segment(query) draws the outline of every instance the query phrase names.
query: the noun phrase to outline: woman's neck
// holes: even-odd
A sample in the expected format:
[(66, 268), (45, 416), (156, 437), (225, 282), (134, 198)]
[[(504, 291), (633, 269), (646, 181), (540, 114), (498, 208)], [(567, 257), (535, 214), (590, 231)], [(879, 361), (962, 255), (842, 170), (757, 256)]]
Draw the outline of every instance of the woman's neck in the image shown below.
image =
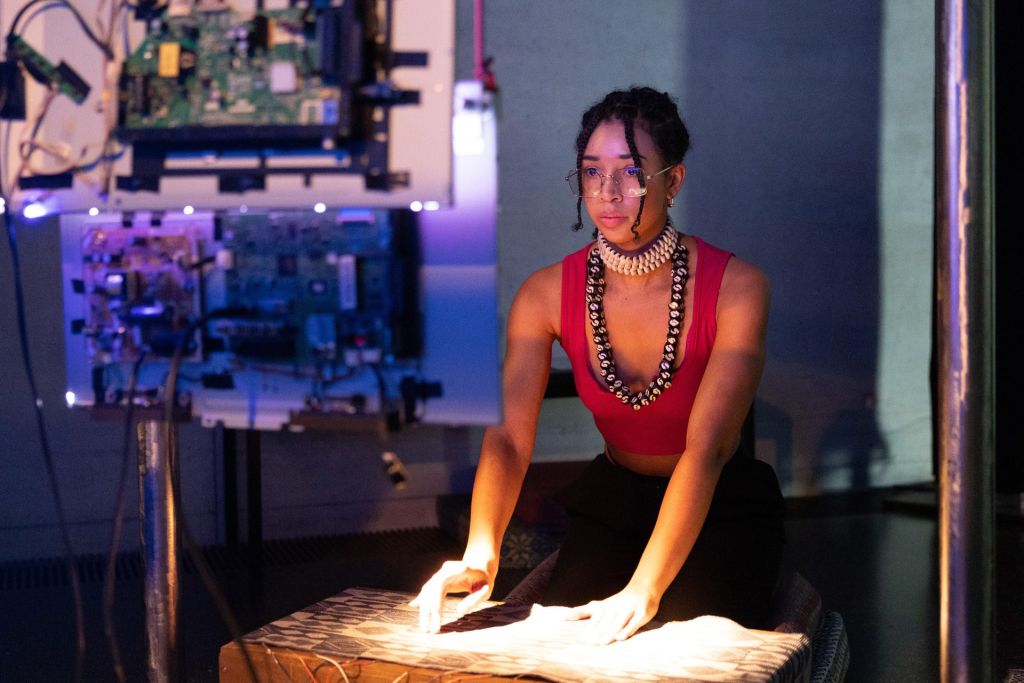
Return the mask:
[(648, 274), (658, 269), (670, 260), (678, 240), (678, 236), (670, 222), (666, 224), (654, 237), (643, 242), (635, 249), (628, 250), (608, 241), (603, 234), (598, 236), (597, 248), (600, 259), (607, 271), (630, 277), (636, 277)]

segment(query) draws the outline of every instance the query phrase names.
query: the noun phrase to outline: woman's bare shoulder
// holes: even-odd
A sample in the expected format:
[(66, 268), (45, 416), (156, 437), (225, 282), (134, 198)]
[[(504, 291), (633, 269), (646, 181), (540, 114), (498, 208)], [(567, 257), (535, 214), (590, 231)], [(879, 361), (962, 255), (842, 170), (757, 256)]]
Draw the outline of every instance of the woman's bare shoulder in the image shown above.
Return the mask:
[(770, 295), (770, 283), (764, 272), (754, 264), (734, 256), (729, 259), (724, 272), (719, 296), (765, 299)]
[(538, 303), (554, 300), (560, 301), (562, 286), (562, 262), (558, 261), (530, 273), (519, 288), (516, 299), (525, 298)]
[(562, 263), (558, 262), (539, 269), (527, 277), (520, 287), (514, 299), (510, 313), (510, 321), (513, 325), (517, 323), (531, 326), (540, 324), (551, 334), (557, 336), (558, 332), (561, 300)]

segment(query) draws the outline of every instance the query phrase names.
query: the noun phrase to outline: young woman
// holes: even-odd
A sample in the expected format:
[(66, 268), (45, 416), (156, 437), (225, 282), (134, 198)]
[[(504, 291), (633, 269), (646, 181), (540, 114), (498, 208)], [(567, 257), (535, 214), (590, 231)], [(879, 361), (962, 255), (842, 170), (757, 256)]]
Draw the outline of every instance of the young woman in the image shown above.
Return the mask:
[(670, 96), (646, 87), (612, 92), (584, 113), (576, 143), (577, 167), (566, 179), (577, 198), (577, 231), (582, 226), (581, 205), (595, 225), (596, 242), (531, 275), (518, 291), (509, 314), (503, 381), (504, 422), (486, 431), (473, 491), (468, 542), (462, 561), (445, 562), (412, 603), (419, 606), (422, 629), (438, 631), (443, 597), (450, 592), (469, 592), (459, 605), (460, 615), (490, 596), (498, 568), (499, 549), (529, 464), (554, 341), (560, 342), (572, 364), (576, 387), (605, 441), (605, 448), (576, 483), (558, 495), (571, 521), (542, 603), (574, 606), (569, 618), (590, 619), (589, 637), (598, 644), (627, 638), (652, 619), (682, 620), (708, 613), (728, 617), (750, 627), (763, 626), (778, 571), (782, 548), (782, 499), (772, 468), (749, 457), (733, 456), (762, 371), (769, 291), (765, 275), (754, 266), (699, 239), (676, 233), (667, 212), (685, 179), (683, 160), (690, 137)]

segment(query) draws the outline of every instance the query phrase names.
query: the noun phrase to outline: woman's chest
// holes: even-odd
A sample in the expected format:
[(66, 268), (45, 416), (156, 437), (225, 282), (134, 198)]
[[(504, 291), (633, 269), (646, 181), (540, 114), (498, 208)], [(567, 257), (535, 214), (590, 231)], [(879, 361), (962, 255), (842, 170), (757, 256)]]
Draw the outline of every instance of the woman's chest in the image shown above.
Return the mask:
[[(613, 362), (616, 376), (629, 386), (632, 392), (641, 391), (658, 372), (663, 362), (668, 361), (672, 368), (679, 367), (683, 360), (689, 331), (693, 323), (693, 308), (694, 288), (691, 282), (684, 283), (682, 296), (672, 297), (671, 279), (666, 276), (664, 284), (641, 291), (617, 290), (611, 283), (604, 294), (597, 321), (588, 310), (585, 325), (589, 361), (592, 372), (598, 382), (604, 384), (602, 365), (607, 372), (609, 359)], [(595, 343), (595, 323), (605, 327), (610, 355)]]

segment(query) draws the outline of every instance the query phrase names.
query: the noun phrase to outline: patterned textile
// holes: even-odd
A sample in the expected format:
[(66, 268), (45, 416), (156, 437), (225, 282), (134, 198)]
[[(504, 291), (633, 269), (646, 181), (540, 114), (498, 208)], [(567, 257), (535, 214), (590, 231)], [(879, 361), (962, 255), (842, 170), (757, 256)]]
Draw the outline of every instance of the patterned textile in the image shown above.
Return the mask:
[(814, 637), (812, 642), (813, 664), (811, 683), (842, 683), (845, 679), (849, 662), (849, 645), (844, 623), (840, 614), (830, 610), (824, 613), (821, 625)]
[(821, 620), (822, 606), (821, 596), (798, 572), (792, 572), (781, 584), (773, 606), (773, 630), (783, 632), (793, 633), (797, 632), (812, 635), (818, 632)]
[[(808, 681), (810, 669), (810, 642), (805, 635), (746, 630), (728, 619), (704, 616), (690, 621), (654, 624), (626, 641), (605, 646), (585, 645), (582, 638), (588, 623), (561, 620), (563, 608), (487, 603), (487, 607), (444, 626), (438, 635), (418, 632), (418, 609), (407, 606), (412, 594), (368, 589), (352, 588), (250, 633), (243, 640), (286, 649), (310, 652), (335, 659), (365, 658), (454, 672), (539, 676), (557, 682), (640, 681)], [(444, 613), (452, 616), (457, 598), (447, 599)]]
[(539, 601), (548, 582), (557, 560), (559, 550), (556, 550), (536, 566), (505, 596), (504, 601), (506, 605), (530, 605)]

